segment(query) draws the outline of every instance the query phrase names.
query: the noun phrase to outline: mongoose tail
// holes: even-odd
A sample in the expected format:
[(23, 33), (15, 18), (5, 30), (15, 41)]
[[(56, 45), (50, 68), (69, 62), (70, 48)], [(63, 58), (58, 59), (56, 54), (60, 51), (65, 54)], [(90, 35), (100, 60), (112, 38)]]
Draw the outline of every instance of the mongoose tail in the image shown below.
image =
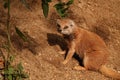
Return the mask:
[(118, 72), (106, 67), (107, 66), (101, 66), (99, 70), (100, 72), (106, 76), (111, 77), (115, 79), (120, 80), (120, 73), (118, 73)]

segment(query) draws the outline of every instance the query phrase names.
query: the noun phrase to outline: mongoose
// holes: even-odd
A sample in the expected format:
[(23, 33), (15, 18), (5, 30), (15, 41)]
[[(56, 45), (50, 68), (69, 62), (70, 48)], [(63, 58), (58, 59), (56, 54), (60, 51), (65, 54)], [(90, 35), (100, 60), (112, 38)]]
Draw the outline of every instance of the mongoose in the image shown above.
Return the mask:
[[(64, 37), (66, 41), (67, 39), (68, 46), (68, 50), (69, 48), (65, 61), (64, 59), (63, 64), (65, 64), (71, 59), (74, 54), (75, 53), (79, 55), (79, 56), (83, 61), (83, 63), (84, 67), (80, 66), (75, 66), (74, 69), (79, 70), (92, 70), (99, 71), (103, 74), (109, 77), (115, 78), (116, 79), (120, 79), (120, 73), (118, 73), (118, 72), (106, 67), (105, 65), (108, 59), (109, 53), (109, 51), (104, 41), (96, 34), (87, 30), (81, 29), (83, 28), (77, 27), (77, 26), (74, 21), (70, 19), (65, 18), (63, 19), (58, 19), (57, 22), (57, 28), (58, 32), (62, 34)], [(62, 54), (66, 53), (64, 52), (66, 51), (62, 52), (60, 53)]]

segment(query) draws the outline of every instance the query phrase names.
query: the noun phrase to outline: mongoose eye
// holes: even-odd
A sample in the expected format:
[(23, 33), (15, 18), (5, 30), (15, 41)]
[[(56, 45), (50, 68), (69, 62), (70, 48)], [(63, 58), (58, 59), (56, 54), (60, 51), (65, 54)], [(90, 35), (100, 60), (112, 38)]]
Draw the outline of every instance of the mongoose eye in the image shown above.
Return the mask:
[(69, 25), (72, 27), (73, 25), (74, 24)]
[(67, 29), (68, 27), (69, 26), (65, 26), (64, 29)]
[(60, 28), (60, 26), (61, 25), (57, 24), (57, 27)]

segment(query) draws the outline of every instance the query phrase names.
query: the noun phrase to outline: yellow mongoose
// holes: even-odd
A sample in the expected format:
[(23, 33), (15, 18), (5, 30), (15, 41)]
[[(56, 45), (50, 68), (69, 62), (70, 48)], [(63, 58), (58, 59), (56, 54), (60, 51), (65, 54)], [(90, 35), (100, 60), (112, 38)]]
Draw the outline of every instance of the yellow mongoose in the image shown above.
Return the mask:
[[(116, 79), (120, 79), (120, 73), (118, 73), (118, 72), (106, 67), (105, 65), (108, 58), (109, 52), (107, 47), (104, 41), (96, 34), (86, 30), (82, 29), (78, 27), (77, 26), (74, 21), (73, 21), (69, 19), (58, 19), (57, 22), (57, 28), (58, 32), (60, 32), (64, 36), (67, 41), (68, 45), (68, 53), (65, 60), (64, 59), (63, 64), (65, 64), (71, 59), (75, 52), (78, 54), (81, 59), (83, 59), (83, 63), (84, 67), (80, 66), (75, 66), (74, 68), (77, 70), (94, 70), (99, 71), (103, 74), (109, 77), (115, 78)], [(66, 52), (61, 52), (61, 54), (63, 54)]]

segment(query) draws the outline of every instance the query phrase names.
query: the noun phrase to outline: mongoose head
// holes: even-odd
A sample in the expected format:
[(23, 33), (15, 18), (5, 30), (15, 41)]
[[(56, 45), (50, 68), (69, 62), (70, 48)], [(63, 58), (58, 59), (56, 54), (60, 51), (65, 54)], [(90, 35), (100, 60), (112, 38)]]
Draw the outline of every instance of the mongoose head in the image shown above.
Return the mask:
[(76, 27), (74, 21), (73, 21), (69, 19), (58, 19), (57, 22), (57, 31), (62, 34), (64, 35), (68, 35), (72, 34), (75, 27)]

